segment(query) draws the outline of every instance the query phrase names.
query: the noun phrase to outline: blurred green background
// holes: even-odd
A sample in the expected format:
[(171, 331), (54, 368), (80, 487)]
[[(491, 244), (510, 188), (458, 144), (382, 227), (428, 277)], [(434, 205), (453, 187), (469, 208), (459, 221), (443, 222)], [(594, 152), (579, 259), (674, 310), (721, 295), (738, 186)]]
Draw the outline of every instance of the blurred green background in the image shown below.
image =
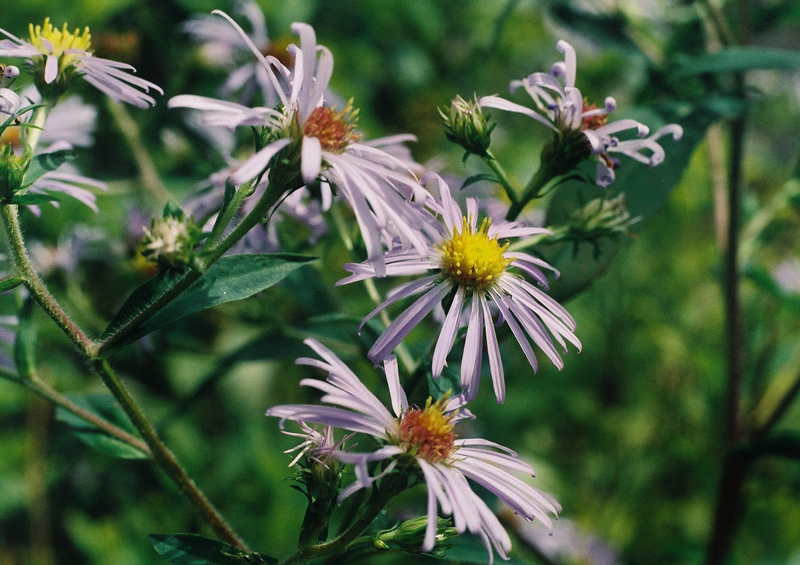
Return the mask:
[[(566, 305), (577, 321), (583, 352), (567, 354), (562, 372), (545, 364), (535, 376), (512, 339), (503, 344), (509, 400), (499, 407), (485, 382), (473, 411), (480, 415), (473, 432), (518, 450), (537, 470), (536, 486), (554, 495), (564, 507), (562, 516), (596, 544), (581, 554), (544, 561), (517, 538), (518, 554), (531, 563), (594, 563), (665, 564), (701, 564), (709, 535), (724, 448), (723, 415), (726, 370), (718, 236), (715, 230), (715, 159), (725, 158), (725, 137), (718, 132), (700, 142), (680, 182), (664, 204), (622, 248), (605, 275)], [(291, 21), (308, 21), (336, 58), (332, 89), (360, 109), (359, 127), (370, 137), (409, 131), (419, 137), (412, 149), (416, 160), (462, 178), (481, 170), (476, 163), (460, 164), (461, 152), (446, 141), (437, 109), (456, 96), (507, 94), (507, 82), (547, 68), (560, 58), (554, 43), (564, 37), (578, 49), (578, 86), (591, 101), (613, 94), (621, 107), (669, 107), (706, 91), (688, 81), (663, 82), (676, 53), (700, 53), (708, 47), (698, 5), (688, 2), (600, 2), (449, 0), (261, 0), (272, 39), (289, 40)], [(368, 374), (353, 323), (338, 325), (314, 318), (346, 306), (356, 319), (371, 308), (359, 288), (332, 288), (348, 258), (341, 244), (329, 239), (314, 251), (326, 257), (317, 267), (306, 267), (275, 291), (195, 316), (115, 355), (113, 362), (194, 479), (254, 549), (277, 557), (291, 553), (303, 512), (303, 496), (290, 488), (287, 449), (294, 444), (262, 413), (271, 404), (315, 398), (296, 386), (303, 372), (291, 362), (305, 351), (287, 327), (329, 337), (347, 330), (342, 357)], [(50, 407), (10, 382), (0, 381), (0, 565), (49, 564), (137, 565), (162, 562), (147, 540), (147, 533), (209, 532), (171, 483), (149, 463), (111, 458), (90, 448), (54, 417)], [(226, 74), (208, 67), (179, 26), (194, 13), (233, 8), (228, 2), (205, 0), (30, 0), (0, 3), (0, 27), (19, 36), (48, 15), (56, 25), (90, 26), (98, 53), (132, 63), (140, 75), (166, 90), (154, 110), (130, 110), (169, 190), (180, 200), (189, 187), (225, 164), (190, 135), (179, 113), (166, 110), (168, 97), (184, 93), (213, 95)], [(73, 275), (54, 268), (47, 277), (78, 321), (99, 332), (129, 288), (144, 279), (125, 234), (131, 208), (153, 214), (160, 206), (138, 188), (136, 163), (98, 94), (80, 85), (79, 92), (100, 105), (97, 150), (80, 155), (83, 172), (112, 181), (96, 215), (69, 205), (24, 218), (27, 233), (53, 251), (76, 224), (99, 226), (106, 239), (123, 245), (118, 265), (96, 256), (81, 261)], [(793, 174), (800, 141), (800, 76), (797, 72), (759, 71), (749, 75), (752, 96), (745, 159), (746, 213), (751, 218)], [(800, 563), (800, 468), (793, 458), (765, 456), (755, 462), (744, 487), (744, 511), (731, 563)], [(748, 414), (777, 379), (793, 377), (800, 325), (796, 305), (745, 280), (744, 286), (748, 374), (745, 406)], [(104, 392), (55, 328), (42, 317), (40, 370), (60, 390), (72, 393)], [(494, 150), (517, 178), (527, 179), (547, 132), (531, 121), (504, 114), (494, 134)], [(800, 50), (800, 10), (789, 1), (752, 2), (754, 43)], [(798, 212), (789, 205), (772, 225), (769, 250), (760, 248), (754, 260), (766, 273), (780, 258), (797, 255)], [(800, 427), (800, 412), (792, 408), (777, 431), (792, 432)], [(423, 511), (425, 495), (417, 490), (406, 501)], [(5, 313), (14, 313), (14, 298), (5, 296)], [(563, 543), (575, 549), (588, 541), (578, 538)]]

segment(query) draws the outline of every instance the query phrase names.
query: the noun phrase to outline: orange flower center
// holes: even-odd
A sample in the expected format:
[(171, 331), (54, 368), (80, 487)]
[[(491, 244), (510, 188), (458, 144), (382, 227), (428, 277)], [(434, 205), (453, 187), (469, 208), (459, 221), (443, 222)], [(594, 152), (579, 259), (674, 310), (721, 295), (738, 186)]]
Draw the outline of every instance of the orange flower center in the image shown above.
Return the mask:
[(452, 431), (455, 424), (451, 422), (455, 414), (444, 415), (446, 398), (433, 403), (430, 397), (424, 409), (413, 407), (409, 408), (403, 415), (400, 422), (398, 432), (399, 446), (411, 455), (421, 458), (430, 463), (437, 463), (445, 460), (453, 453), (456, 434)]
[(303, 136), (314, 137), (318, 139), (323, 150), (336, 153), (341, 153), (352, 143), (356, 142), (362, 137), (353, 131), (357, 121), (357, 110), (353, 111), (350, 103), (340, 113), (329, 107), (319, 107), (312, 111), (302, 130)]

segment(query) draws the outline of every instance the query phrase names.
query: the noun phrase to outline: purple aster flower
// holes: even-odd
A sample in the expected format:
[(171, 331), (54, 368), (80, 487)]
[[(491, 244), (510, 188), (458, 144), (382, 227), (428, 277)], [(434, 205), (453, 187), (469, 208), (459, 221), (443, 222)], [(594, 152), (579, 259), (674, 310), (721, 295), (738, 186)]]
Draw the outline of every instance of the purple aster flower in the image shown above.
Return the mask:
[(155, 104), (155, 100), (145, 93), (152, 89), (162, 94), (164, 93), (157, 85), (128, 73), (136, 71), (132, 66), (107, 59), (94, 57), (91, 50), (91, 37), (88, 27), (82, 31), (69, 32), (66, 22), (61, 29), (55, 29), (47, 17), (42, 26), (29, 26), (30, 42), (21, 39), (2, 29), (0, 32), (8, 38), (0, 41), (0, 57), (15, 57), (28, 59), (32, 64), (42, 71), (42, 77), (45, 84), (51, 84), (59, 80), (67, 80), (74, 73), (81, 76), (93, 86), (117, 102), (125, 102), (144, 109)]
[[(297, 363), (321, 369), (327, 373), (327, 380), (303, 379), (301, 385), (316, 388), (326, 393), (321, 400), (328, 405), (280, 405), (267, 410), (267, 416), (326, 425), (373, 436), (383, 445), (373, 452), (336, 451), (336, 457), (343, 462), (354, 464), (356, 480), (339, 494), (341, 499), (372, 484), (399, 466), (409, 467), (419, 472), (426, 482), (428, 493), (426, 533), (422, 551), (433, 551), (437, 529), (437, 505), (445, 515), (452, 515), (458, 533), (468, 531), (481, 537), (492, 559), (492, 547), (505, 560), (511, 548), (510, 538), (491, 509), (472, 489), (468, 480), (474, 481), (494, 494), (515, 512), (529, 521), (538, 519), (552, 531), (552, 522), (548, 513), (555, 515), (562, 509), (553, 498), (532, 487), (512, 473), (517, 472), (533, 475), (532, 467), (520, 460), (514, 451), (493, 442), (478, 438), (458, 438), (454, 430), (459, 421), (473, 416), (465, 408), (463, 395), (437, 401), (428, 400), (424, 408), (409, 405), (400, 383), (396, 358), (390, 356), (384, 364), (391, 400), (391, 412), (335, 354), (314, 340), (305, 341), (322, 359), (300, 358)], [(382, 471), (375, 475), (369, 473), (370, 463), (387, 462)]]
[[(557, 42), (557, 49), (565, 55), (565, 60), (554, 64), (549, 73), (536, 72), (521, 80), (512, 81), (509, 88), (512, 93), (522, 86), (534, 101), (535, 110), (495, 96), (487, 96), (480, 99), (479, 103), (482, 107), (495, 108), (525, 115), (543, 124), (556, 133), (559, 145), (578, 141), (576, 153), (579, 157), (584, 153), (596, 156), (598, 163), (596, 183), (602, 187), (613, 183), (615, 163), (608, 153), (621, 153), (651, 166), (656, 166), (664, 160), (665, 152), (657, 142), (663, 136), (671, 134), (676, 141), (682, 137), (683, 129), (677, 124), (667, 125), (648, 137), (649, 127), (629, 118), (607, 123), (607, 115), (617, 107), (613, 97), (606, 97), (602, 109), (586, 102), (579, 89), (575, 87), (576, 69), (576, 56), (574, 48), (564, 40)], [(634, 129), (639, 139), (619, 140), (616, 134)]]
[[(333, 71), (333, 57), (326, 47), (317, 45), (313, 27), (296, 22), (291, 29), (300, 36), (300, 49), (293, 45), (288, 47), (296, 62), (291, 70), (274, 57), (264, 56), (240, 27), (223, 12), (214, 11), (232, 24), (268, 74), (280, 99), (277, 109), (261, 107), (251, 108), (234, 103), (191, 95), (181, 95), (170, 100), (169, 106), (194, 109), (205, 113), (205, 122), (212, 126), (223, 125), (231, 129), (242, 126), (262, 126), (269, 142), (241, 165), (231, 178), (234, 185), (240, 185), (262, 174), (280, 158), (282, 163), (290, 162), (300, 183), (307, 184), (317, 181), (333, 185), (352, 207), (363, 237), (369, 260), (378, 262), (378, 269), (382, 269), (382, 239), (398, 237), (405, 248), (414, 247), (421, 253), (427, 248), (422, 232), (430, 217), (422, 205), (431, 197), (420, 185), (407, 163), (384, 150), (383, 145), (399, 142), (398, 135), (366, 144), (355, 130), (356, 111), (349, 104), (341, 111), (324, 105), (324, 96)], [(414, 137), (403, 135), (404, 142)]]
[[(448, 297), (451, 301), (433, 352), (432, 374), (435, 379), (440, 376), (464, 315), (468, 312), (467, 329), (461, 367), (461, 387), (467, 398), (475, 398), (480, 376), (484, 339), (488, 353), (490, 370), (498, 403), (505, 399), (504, 375), (495, 325), (505, 321), (535, 371), (539, 367), (530, 341), (536, 344), (560, 370), (563, 362), (554, 344), (553, 339), (566, 351), (566, 340), (580, 349), (581, 345), (574, 333), (575, 321), (562, 306), (522, 276), (526, 274), (546, 289), (548, 280), (540, 269), (548, 269), (558, 274), (549, 264), (526, 253), (509, 251), (505, 239), (549, 233), (545, 228), (527, 227), (520, 222), (508, 222), (487, 217), (478, 225), (478, 208), (476, 199), (468, 199), (466, 216), (451, 196), (449, 186), (437, 175), (428, 175), (438, 181), (441, 200), (439, 210), (442, 218), (437, 239), (429, 244), (426, 257), (398, 249), (389, 252), (385, 258), (387, 275), (419, 277), (396, 288), (391, 297), (369, 314), (363, 323), (392, 304), (406, 297), (422, 293), (418, 299), (390, 324), (369, 351), (368, 356), (375, 363), (384, 360), (423, 318)], [(375, 268), (369, 263), (344, 265), (353, 274), (337, 284), (343, 284), (376, 276)], [(519, 274), (510, 272), (511, 268), (519, 270)]]

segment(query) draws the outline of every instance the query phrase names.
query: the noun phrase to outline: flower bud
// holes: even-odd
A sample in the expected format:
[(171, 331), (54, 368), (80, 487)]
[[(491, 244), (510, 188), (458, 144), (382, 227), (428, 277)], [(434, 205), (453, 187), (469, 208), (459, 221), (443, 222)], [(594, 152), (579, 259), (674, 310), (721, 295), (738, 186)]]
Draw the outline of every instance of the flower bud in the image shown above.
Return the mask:
[(488, 124), (489, 116), (484, 114), (476, 99), (470, 103), (457, 95), (448, 107), (440, 108), (439, 111), (445, 122), (446, 135), (449, 140), (463, 147), (466, 151), (465, 159), (470, 154), (486, 156), (490, 145), (490, 135), (496, 124)]
[[(422, 516), (404, 522), (390, 529), (375, 532), (372, 537), (376, 548), (384, 550), (400, 550), (413, 553), (419, 553), (424, 542), (427, 523), (427, 516)], [(434, 548), (430, 553), (443, 558), (446, 551), (453, 546), (458, 535), (456, 528), (452, 527), (450, 520), (437, 517), (437, 530)]]
[(142, 254), (147, 260), (171, 267), (178, 267), (188, 264), (191, 259), (199, 230), (191, 218), (186, 218), (182, 211), (176, 212), (168, 205), (163, 218), (152, 220), (150, 229), (143, 228), (145, 235), (142, 244)]
[(0, 151), (0, 198), (4, 202), (9, 203), (13, 197), (22, 187), (24, 176), (28, 166), (29, 159), (24, 156), (19, 156), (15, 153), (11, 144), (6, 144)]

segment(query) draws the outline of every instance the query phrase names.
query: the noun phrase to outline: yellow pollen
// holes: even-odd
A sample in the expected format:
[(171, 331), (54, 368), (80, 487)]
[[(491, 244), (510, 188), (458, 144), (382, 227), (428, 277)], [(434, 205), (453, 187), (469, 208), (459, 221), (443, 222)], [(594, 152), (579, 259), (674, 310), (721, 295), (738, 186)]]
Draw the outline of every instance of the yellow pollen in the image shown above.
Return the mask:
[[(70, 33), (66, 22), (61, 29), (55, 28), (47, 17), (42, 25), (29, 24), (30, 43), (44, 55), (53, 55), (57, 57), (61, 57), (59, 70), (62, 71), (73, 63), (77, 58), (77, 54), (65, 53), (66, 50), (73, 49), (89, 51), (91, 47), (91, 35), (88, 27), (85, 27), (83, 33), (78, 29)], [(52, 53), (46, 45), (44, 39), (52, 45)]]
[(487, 233), (492, 221), (488, 218), (484, 219), (478, 230), (473, 233), (469, 225), (468, 220), (465, 216), (461, 232), (455, 234), (448, 240), (443, 243), (440, 248), (442, 259), (441, 267), (444, 273), (460, 285), (471, 288), (480, 289), (489, 286), (495, 282), (513, 260), (505, 258), (504, 253), (508, 247), (508, 243), (501, 246), (496, 237), (490, 239)]
[(343, 111), (337, 112), (331, 107), (317, 107), (309, 116), (302, 130), (303, 136), (315, 137), (319, 140), (323, 150), (338, 153), (343, 152), (350, 144), (358, 141), (362, 137), (353, 131), (356, 126), (358, 110), (353, 111), (350, 102)]
[(421, 458), (430, 463), (437, 463), (445, 460), (453, 453), (456, 434), (452, 431), (455, 424), (451, 422), (456, 413), (444, 415), (447, 398), (434, 402), (429, 397), (424, 409), (413, 407), (409, 408), (403, 415), (399, 424), (398, 435), (399, 446), (411, 455)]

